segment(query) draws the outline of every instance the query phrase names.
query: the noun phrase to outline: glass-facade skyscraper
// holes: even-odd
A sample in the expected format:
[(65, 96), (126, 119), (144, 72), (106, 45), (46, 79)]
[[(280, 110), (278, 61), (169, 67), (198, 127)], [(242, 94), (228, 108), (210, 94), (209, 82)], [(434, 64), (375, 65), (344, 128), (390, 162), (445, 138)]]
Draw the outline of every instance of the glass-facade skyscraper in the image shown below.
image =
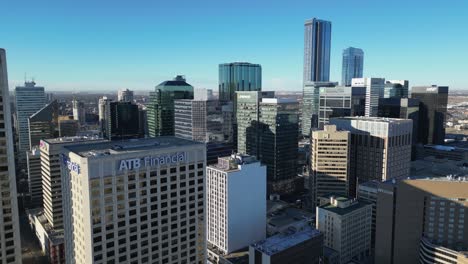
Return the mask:
[(409, 81), (407, 80), (388, 80), (385, 82), (384, 93), (384, 98), (408, 98)]
[(219, 101), (235, 101), (235, 91), (261, 91), (262, 83), (262, 74), (261, 65), (257, 64), (253, 64), (245, 62), (236, 62), (232, 63), (219, 64)]
[(304, 33), (304, 69), (303, 79), (304, 83), (309, 82), (320, 82), (329, 81), (330, 65), (331, 32), (331, 22), (314, 18), (311, 19), (307, 20), (306, 19)]
[(346, 86), (350, 86), (351, 84), (352, 78), (363, 78), (363, 73), (364, 53), (362, 49), (350, 47), (343, 51), (342, 58), (342, 81), (341, 85)]
[(318, 128), (319, 103), (320, 89), (328, 87), (334, 87), (339, 84), (336, 82), (304, 82), (303, 93), (302, 118), (302, 135), (306, 136), (310, 136), (311, 130), (313, 128)]
[(187, 83), (184, 76), (176, 76), (175, 80), (166, 81), (156, 86), (155, 91), (150, 93), (150, 98), (147, 110), (148, 126), (148, 133), (150, 137), (165, 136), (174, 136), (174, 100), (179, 99), (193, 99), (193, 86)]

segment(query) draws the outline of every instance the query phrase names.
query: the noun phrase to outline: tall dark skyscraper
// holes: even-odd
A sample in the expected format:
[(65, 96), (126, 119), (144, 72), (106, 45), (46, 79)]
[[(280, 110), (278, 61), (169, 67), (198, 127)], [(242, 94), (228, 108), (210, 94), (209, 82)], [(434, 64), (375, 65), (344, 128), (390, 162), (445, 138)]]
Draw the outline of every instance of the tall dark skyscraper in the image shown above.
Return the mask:
[(235, 91), (261, 91), (262, 85), (262, 70), (260, 64), (253, 64), (245, 62), (236, 62), (232, 63), (219, 64), (219, 97), (220, 101), (235, 101)]
[(419, 99), (420, 103), (419, 131), (418, 138), (418, 143), (427, 144), (443, 144), (445, 137), (445, 125), (448, 100), (448, 94), (449, 86), (441, 86), (433, 85), (431, 86), (422, 86), (412, 87), (411, 98)]
[(130, 102), (122, 101), (117, 102), (108, 102), (106, 107), (109, 107), (106, 111), (107, 116), (105, 120), (105, 137), (109, 139), (116, 140), (136, 138), (142, 137), (139, 120), (140, 116), (139, 112), (138, 105), (134, 104)]
[(407, 80), (388, 80), (385, 82), (384, 91), (384, 98), (408, 98), (409, 81)]
[(349, 47), (343, 51), (342, 64), (342, 81), (341, 85), (346, 86), (351, 86), (351, 82), (352, 78), (362, 78), (363, 76), (364, 52), (360, 48)]
[(304, 31), (304, 69), (303, 79), (304, 83), (309, 82), (325, 82), (329, 81), (330, 67), (331, 32), (331, 22), (314, 18), (311, 19), (307, 20), (306, 19)]
[(149, 137), (166, 136), (174, 136), (174, 100), (179, 99), (193, 99), (193, 86), (187, 83), (185, 77), (178, 75), (174, 80), (166, 81), (156, 86), (155, 91), (150, 93), (150, 101), (147, 108), (148, 128)]

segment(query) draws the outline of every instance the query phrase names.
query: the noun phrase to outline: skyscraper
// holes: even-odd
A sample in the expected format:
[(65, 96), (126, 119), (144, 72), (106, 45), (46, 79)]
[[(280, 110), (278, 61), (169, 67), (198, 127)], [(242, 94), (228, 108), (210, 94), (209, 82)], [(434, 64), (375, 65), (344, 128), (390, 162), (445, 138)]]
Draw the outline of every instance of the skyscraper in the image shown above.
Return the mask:
[(304, 69), (303, 80), (304, 84), (307, 82), (329, 82), (330, 64), (331, 34), (331, 22), (314, 18), (311, 19), (306, 20), (304, 26)]
[(378, 185), (377, 202), (375, 263), (389, 264), (398, 263), (467, 263), (466, 250), (468, 246), (468, 230), (467, 226), (468, 212), (468, 182), (465, 177), (449, 177), (438, 178), (425, 177), (395, 181), (386, 181)]
[(385, 82), (384, 93), (384, 98), (408, 98), (409, 81), (407, 80), (388, 80)]
[(28, 120), (30, 141), (30, 148), (34, 147), (39, 145), (41, 139), (53, 138), (58, 136), (58, 101), (54, 100), (34, 114), (30, 116)]
[(411, 153), (412, 120), (403, 119), (368, 117), (345, 117), (341, 118), (332, 118), (329, 123), (334, 124), (338, 129), (350, 131), (351, 135), (350, 170), (350, 192), (355, 194), (356, 188), (356, 183), (366, 182), (372, 180), (384, 180), (394, 178), (404, 178), (409, 176)]
[(349, 193), (349, 181), (350, 167), (349, 163), (350, 155), (350, 131), (338, 131), (335, 125), (325, 125), (323, 130), (313, 131), (311, 137), (311, 185), (312, 201), (316, 202), (318, 198), (331, 193), (347, 197), (354, 194)]
[(34, 146), (29, 153), (27, 151), (27, 160), (28, 178), (29, 192), (31, 204), (32, 208), (38, 207), (42, 207), (43, 205), (42, 177), (41, 172), (41, 160), (39, 146)]
[(343, 50), (342, 59), (342, 80), (341, 85), (346, 86), (351, 86), (352, 78), (363, 78), (363, 73), (364, 53), (362, 49), (351, 47)]
[(148, 126), (148, 132), (150, 137), (163, 136), (174, 136), (174, 100), (179, 99), (193, 99), (193, 87), (187, 83), (185, 77), (179, 75), (173, 80), (163, 82), (155, 87), (155, 91), (150, 93), (150, 98), (147, 110)]
[(86, 122), (86, 114), (85, 109), (84, 102), (79, 101), (75, 99), (72, 100), (73, 114), (74, 120), (78, 120), (80, 124), (85, 124)]
[(339, 84), (336, 82), (306, 82), (303, 87), (302, 124), (302, 135), (309, 137), (312, 129), (318, 128), (319, 112), (319, 103), (320, 91), (329, 87), (335, 87)]
[(116, 140), (135, 138), (138, 138), (144, 136), (141, 134), (140, 125), (139, 118), (140, 118), (138, 106), (130, 101), (120, 101), (118, 102), (107, 102), (105, 114), (107, 115), (104, 121), (105, 123), (105, 127), (104, 134), (107, 139)]
[(219, 65), (219, 100), (224, 102), (227, 101), (235, 101), (235, 92), (240, 91), (261, 91), (262, 87), (262, 72), (261, 65), (257, 64), (253, 64), (245, 62), (236, 62), (232, 63), (225, 63)]
[[(0, 263), (11, 264), (22, 264), (19, 226), (17, 196), (15, 176), (15, 169), (13, 139), (10, 105), (10, 98), (8, 86), (7, 68), (6, 59), (6, 54), (4, 49), (0, 49), (0, 109), (2, 113), (0, 116), (0, 198), (1, 202), (0, 205)], [(25, 111), (23, 103), (23, 97), (21, 97), (22, 109), (20, 110)], [(25, 129), (24, 122), (21, 127)], [(27, 128), (27, 119), (26, 121), (26, 130)], [(20, 88), (20, 95), (22, 95)]]
[(118, 101), (127, 102), (133, 102), (134, 98), (134, 92), (128, 89), (124, 90), (119, 90), (118, 93)]
[(246, 155), (234, 155), (224, 157), (220, 157), (217, 164), (207, 167), (206, 184), (207, 188), (206, 211), (206, 219), (207, 241), (214, 252), (218, 252), (224, 255), (246, 247), (255, 242), (265, 239), (266, 235), (266, 217), (267, 213), (266, 204), (266, 168), (259, 163), (254, 157)]
[(419, 99), (420, 103), (419, 131), (418, 138), (418, 143), (427, 144), (443, 144), (445, 137), (445, 125), (447, 109), (449, 86), (441, 86), (433, 85), (431, 86), (420, 86), (412, 87), (411, 96), (412, 98)]
[(383, 97), (384, 93), (385, 79), (383, 78), (353, 78), (351, 83), (352, 87), (366, 87), (365, 114), (366, 117), (378, 117), (378, 109), (379, 99)]
[(17, 129), (18, 137), (18, 161), (21, 167), (26, 164), (26, 152), (30, 150), (30, 145), (29, 138), (30, 140), (28, 118), (44, 107), (45, 103), (45, 98), (44, 87), (36, 86), (36, 82), (25, 82), (24, 86), (18, 86), (15, 88)]
[(202, 263), (203, 259), (199, 258), (198, 249), (205, 249), (204, 240), (198, 240), (199, 227), (203, 226), (200, 222), (200, 217), (204, 216), (204, 205), (206, 156), (205, 147), (202, 143), (171, 137), (159, 137), (116, 142), (106, 142), (94, 144), (66, 146), (62, 158), (62, 184), (64, 208), (70, 208), (64, 213), (65, 235), (65, 251), (67, 263), (85, 264), (92, 263)]

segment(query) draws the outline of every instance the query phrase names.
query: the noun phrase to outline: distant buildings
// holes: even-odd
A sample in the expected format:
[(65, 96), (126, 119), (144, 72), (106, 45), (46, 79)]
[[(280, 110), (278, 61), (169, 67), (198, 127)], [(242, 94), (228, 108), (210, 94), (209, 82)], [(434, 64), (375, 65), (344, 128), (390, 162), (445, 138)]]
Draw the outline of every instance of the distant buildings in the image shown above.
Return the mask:
[(409, 81), (407, 80), (388, 80), (385, 82), (384, 91), (384, 98), (408, 98)]
[(364, 260), (371, 256), (371, 230), (372, 208), (371, 204), (353, 199), (331, 196), (328, 204), (317, 207), (316, 212), (316, 221), (317, 229), (323, 234), (324, 240), (324, 246), (328, 247), (338, 252), (340, 257), (340, 263), (347, 263), (352, 260)]
[(314, 129), (318, 127), (319, 118), (320, 92), (330, 88), (336, 87), (339, 84), (336, 82), (305, 82), (303, 88), (302, 114), (302, 135), (309, 137), (312, 129)]
[[(377, 220), (375, 262), (384, 264), (391, 263), (466, 263), (466, 250), (468, 246), (468, 230), (466, 222), (468, 218), (468, 182), (465, 177), (442, 177), (440, 178), (427, 178), (407, 179), (399, 181), (389, 181), (379, 184), (377, 203)], [(464, 255), (461, 251), (465, 251)]]
[(73, 110), (73, 114), (74, 120), (75, 120), (79, 121), (80, 125), (82, 125), (86, 123), (86, 112), (84, 104), (84, 102), (79, 101), (75, 99), (73, 99), (72, 104)]
[(30, 146), (29, 123), (28, 121), (30, 116), (31, 116), (44, 107), (45, 103), (45, 98), (44, 87), (36, 86), (36, 82), (25, 82), (24, 86), (17, 86), (15, 89), (15, 95), (16, 103), (15, 101), (16, 111), (16, 119), (18, 138), (18, 161), (21, 166), (26, 164), (26, 152), (30, 150)]
[(39, 145), (41, 139), (53, 138), (58, 136), (58, 110), (59, 106), (57, 101), (55, 99), (37, 112), (29, 117), (28, 121), (30, 142), (30, 147), (31, 149), (35, 146)]
[(121, 102), (133, 102), (134, 98), (134, 92), (128, 89), (124, 90), (119, 90), (118, 93), (118, 101)]
[(199, 222), (204, 213), (206, 150), (202, 143), (171, 137), (158, 137), (125, 141), (69, 146), (65, 147), (62, 158), (63, 208), (70, 208), (64, 213), (66, 255), (67, 263), (105, 263), (114, 261), (120, 263), (202, 263), (200, 250), (205, 251), (204, 237), (198, 237), (199, 232), (203, 232), (203, 225)]
[(330, 21), (328, 21), (312, 18), (313, 19), (306, 20), (304, 26), (304, 64), (303, 71), (304, 69), (303, 80), (304, 84), (308, 82), (329, 82), (330, 64), (331, 34), (331, 30), (332, 26)]
[[(0, 110), (2, 113), (0, 116), (0, 146), (0, 199), (1, 201), (0, 206), (0, 263), (11, 264), (22, 264), (22, 257), (20, 239), (19, 221), (16, 186), (13, 135), (10, 105), (10, 97), (8, 85), (6, 54), (4, 49), (0, 49)], [(31, 112), (43, 106), (35, 105), (31, 106), (26, 102), (30, 99), (26, 92), (31, 87), (17, 87), (16, 93), (21, 97), (15, 99), (20, 103), (20, 109), (17, 109), (17, 114), (21, 114), (19, 119), (20, 125), (21, 146), (25, 151), (29, 146), (29, 136), (27, 132), (27, 113)], [(43, 97), (43, 87), (42, 89), (42, 95)]]
[(346, 86), (351, 86), (351, 80), (354, 78), (362, 78), (363, 76), (364, 52), (358, 48), (350, 47), (342, 51), (342, 80), (341, 85)]
[(366, 87), (365, 112), (365, 116), (370, 117), (377, 117), (378, 113), (379, 98), (382, 98), (384, 94), (385, 78), (353, 78), (351, 84), (352, 87)]
[(312, 194), (312, 201), (316, 202), (318, 198), (331, 193), (343, 196), (352, 196), (349, 186), (350, 182), (350, 167), (349, 163), (350, 159), (351, 137), (349, 131), (338, 131), (335, 125), (325, 125), (324, 130), (313, 131), (311, 137), (311, 185), (310, 189)]
[(336, 125), (337, 129), (346, 130), (350, 131), (351, 135), (350, 170), (350, 192), (355, 193), (357, 183), (373, 180), (384, 180), (394, 178), (404, 178), (409, 176), (411, 153), (412, 121), (404, 119), (381, 118), (375, 117), (344, 117), (331, 119), (330, 123)]
[(147, 110), (148, 126), (148, 132), (150, 137), (165, 136), (174, 136), (174, 100), (181, 99), (193, 99), (193, 87), (187, 83), (185, 77), (178, 75), (172, 80), (163, 82), (156, 87), (154, 92), (150, 92), (150, 97)]
[(240, 91), (261, 91), (262, 87), (262, 72), (261, 65), (257, 64), (253, 64), (245, 62), (236, 62), (232, 63), (219, 64), (219, 100), (223, 102), (230, 101), (235, 101), (235, 92)]
[(266, 237), (266, 168), (252, 156), (238, 155), (234, 155), (220, 158), (218, 164), (207, 167), (206, 184), (206, 190), (207, 194), (206, 201), (206, 234), (207, 242), (221, 254), (225, 255), (246, 247), (255, 242), (262, 240)]
[(419, 131), (418, 138), (418, 143), (427, 144), (443, 144), (445, 137), (445, 125), (447, 109), (449, 87), (433, 85), (431, 86), (420, 86), (412, 87), (411, 96), (412, 98), (419, 99), (420, 105)]
[(206, 143), (207, 147), (207, 164), (217, 163), (219, 157), (230, 155), (233, 150), (233, 134), (232, 127), (233, 113), (232, 104), (228, 105), (223, 105), (219, 100), (198, 100), (183, 99), (174, 101), (174, 116), (175, 136)]
[(286, 232), (272, 236), (260, 242), (253, 244), (249, 247), (249, 264), (281, 264), (285, 263), (304, 264), (317, 264), (322, 263), (323, 251), (323, 237), (322, 233), (308, 226), (298, 230), (296, 229), (292, 229)]

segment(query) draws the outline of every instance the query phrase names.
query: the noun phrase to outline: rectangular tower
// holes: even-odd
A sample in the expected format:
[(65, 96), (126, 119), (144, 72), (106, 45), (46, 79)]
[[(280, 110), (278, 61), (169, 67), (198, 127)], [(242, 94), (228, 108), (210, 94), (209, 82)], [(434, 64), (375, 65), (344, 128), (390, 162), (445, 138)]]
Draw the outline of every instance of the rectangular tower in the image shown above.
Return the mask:
[(353, 78), (351, 85), (353, 87), (366, 87), (365, 114), (366, 117), (377, 117), (378, 113), (379, 98), (382, 98), (384, 95), (385, 78)]
[(304, 65), (303, 69), (304, 71), (303, 78), (304, 84), (307, 82), (329, 82), (330, 66), (331, 33), (332, 25), (330, 21), (321, 20), (313, 17), (312, 19), (306, 20), (304, 26)]
[[(20, 237), (17, 198), (14, 155), (13, 138), (10, 105), (10, 96), (8, 86), (7, 68), (6, 59), (6, 54), (4, 49), (0, 49), (0, 110), (2, 113), (0, 116), (0, 203), (0, 263), (11, 264), (22, 264)], [(27, 128), (27, 119), (26, 121), (26, 130)], [(23, 133), (23, 140), (25, 135)]]
[(309, 137), (312, 129), (318, 128), (319, 112), (319, 104), (320, 91), (328, 88), (332, 88), (337, 86), (339, 82), (305, 82), (303, 88), (302, 114), (302, 135), (308, 137)]
[(351, 86), (351, 82), (353, 78), (363, 78), (363, 73), (364, 53), (362, 49), (351, 47), (343, 50), (342, 57), (342, 80), (341, 85), (346, 86)]
[(62, 166), (62, 184), (64, 208), (70, 208), (64, 213), (65, 237), (65, 251), (67, 263), (77, 264), (100, 263), (201, 263), (199, 251), (205, 248), (204, 239), (199, 239), (198, 234), (203, 232), (200, 218), (204, 216), (204, 185), (206, 161), (205, 144), (173, 137), (152, 138), (69, 146), (65, 147), (61, 162)]
[(232, 63), (225, 63), (219, 65), (219, 100), (224, 102), (229, 101), (235, 101), (235, 92), (240, 91), (261, 91), (262, 85), (262, 70), (261, 65), (244, 62), (236, 62)]

